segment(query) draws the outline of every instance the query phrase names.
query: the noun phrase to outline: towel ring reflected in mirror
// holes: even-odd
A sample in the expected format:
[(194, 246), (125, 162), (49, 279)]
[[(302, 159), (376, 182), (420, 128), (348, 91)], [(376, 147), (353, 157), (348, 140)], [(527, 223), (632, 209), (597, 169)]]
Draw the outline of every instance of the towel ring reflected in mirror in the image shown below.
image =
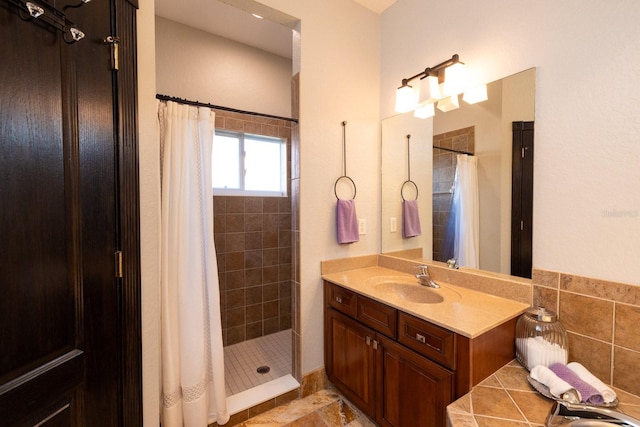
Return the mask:
[(404, 181), (401, 187), (401, 195), (402, 201), (405, 201), (404, 192), (405, 186), (408, 184), (412, 184), (415, 189), (415, 199), (413, 200), (417, 200), (418, 196), (418, 188), (416, 184), (416, 183), (411, 180)]
[(352, 199), (355, 199), (357, 190), (356, 191), (356, 187), (355, 182), (348, 176), (344, 175), (339, 177), (336, 181), (334, 185), (334, 193), (336, 197), (337, 200), (341, 200), (338, 195), (337, 188), (340, 181), (345, 180), (345, 179), (349, 181), (353, 187), (353, 194)]

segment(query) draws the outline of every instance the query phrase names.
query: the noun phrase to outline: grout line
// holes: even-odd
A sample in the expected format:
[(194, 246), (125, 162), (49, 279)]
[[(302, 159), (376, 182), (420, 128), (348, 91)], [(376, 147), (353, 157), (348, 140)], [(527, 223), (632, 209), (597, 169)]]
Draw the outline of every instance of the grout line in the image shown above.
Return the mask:
[[(232, 395), (289, 374), (292, 366), (292, 331), (290, 329), (225, 347), (225, 382), (227, 393)], [(268, 365), (271, 369), (268, 374), (257, 374), (256, 368), (263, 365)]]

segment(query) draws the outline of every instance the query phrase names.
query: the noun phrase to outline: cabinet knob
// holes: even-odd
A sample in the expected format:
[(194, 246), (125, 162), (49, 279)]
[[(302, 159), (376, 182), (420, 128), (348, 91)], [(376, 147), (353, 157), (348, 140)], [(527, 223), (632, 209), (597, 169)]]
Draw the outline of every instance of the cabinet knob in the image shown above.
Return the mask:
[(342, 304), (343, 300), (342, 301), (342, 297), (337, 296), (336, 298), (335, 296), (335, 300), (339, 303)]
[(418, 333), (416, 333), (416, 340), (417, 340), (422, 343), (426, 343), (426, 337)]

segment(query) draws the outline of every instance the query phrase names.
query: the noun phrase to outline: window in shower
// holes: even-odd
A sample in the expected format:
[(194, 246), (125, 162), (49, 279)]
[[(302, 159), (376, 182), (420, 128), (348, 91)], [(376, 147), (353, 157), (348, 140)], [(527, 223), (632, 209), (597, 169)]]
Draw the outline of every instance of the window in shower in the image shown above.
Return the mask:
[(214, 195), (272, 196), (287, 196), (287, 175), (286, 140), (281, 138), (221, 130), (216, 130), (213, 145), (212, 170)]

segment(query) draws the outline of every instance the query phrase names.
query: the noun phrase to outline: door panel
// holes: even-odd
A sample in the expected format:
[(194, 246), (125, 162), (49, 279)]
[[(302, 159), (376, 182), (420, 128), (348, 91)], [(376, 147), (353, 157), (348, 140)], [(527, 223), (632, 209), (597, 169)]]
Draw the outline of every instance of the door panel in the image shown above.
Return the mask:
[(511, 238), (511, 274), (531, 279), (532, 269), (532, 227), (533, 193), (534, 129), (534, 122), (512, 122), (513, 131), (512, 156), (512, 215)]
[(88, 414), (99, 416), (91, 421), (92, 425), (113, 426), (119, 423), (118, 397), (121, 393), (119, 336), (121, 332), (119, 298), (120, 282), (116, 281), (114, 255), (118, 248), (117, 234), (116, 165), (116, 144), (113, 89), (110, 46), (104, 43), (103, 39), (112, 33), (110, 1), (94, 1), (74, 11), (77, 16), (71, 15), (71, 19), (88, 34), (86, 38), (75, 45), (77, 69), (77, 100), (80, 178), (79, 190), (83, 232), (82, 239), (83, 303), (85, 314), (84, 335), (87, 352), (84, 410)]
[(3, 425), (119, 425), (120, 364), (118, 283), (114, 274), (114, 255), (118, 242), (114, 102), (109, 48), (101, 40), (111, 32), (111, 2), (92, 2), (77, 9), (70, 9), (69, 16), (86, 34), (86, 38), (73, 45), (65, 44), (60, 33), (41, 24), (21, 19), (14, 5), (0, 0), (0, 36), (5, 40), (0, 77), (0, 314), (0, 414)]

